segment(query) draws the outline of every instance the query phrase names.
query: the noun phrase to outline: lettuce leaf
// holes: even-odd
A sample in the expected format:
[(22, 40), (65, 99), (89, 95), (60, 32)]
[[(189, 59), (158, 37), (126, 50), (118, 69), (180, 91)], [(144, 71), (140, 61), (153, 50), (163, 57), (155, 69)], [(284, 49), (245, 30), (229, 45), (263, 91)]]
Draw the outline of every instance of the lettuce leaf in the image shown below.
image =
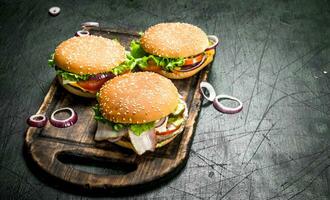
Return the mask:
[(87, 80), (89, 79), (91, 75), (87, 74), (81, 75), (76, 74), (66, 71), (63, 70), (58, 68), (55, 68), (56, 72), (56, 74), (61, 76), (64, 79), (62, 80), (77, 81)]
[(130, 54), (132, 53), (128, 53), (126, 56), (126, 58), (125, 62), (118, 66), (112, 69), (111, 72), (116, 75), (122, 74), (123, 73), (127, 71), (134, 70), (134, 69), (137, 65), (135, 58)]
[(83, 75), (80, 75), (63, 70), (57, 67), (54, 61), (54, 54), (55, 53), (51, 54), (49, 59), (48, 60), (48, 66), (52, 68), (55, 68), (56, 72), (56, 74), (62, 77), (64, 81), (65, 80), (74, 81), (88, 80), (91, 75), (87, 74)]
[(103, 123), (107, 124), (112, 127), (115, 131), (119, 131), (125, 128), (125, 127), (129, 127), (135, 135), (139, 136), (144, 132), (149, 130), (153, 128), (155, 124), (155, 122), (151, 122), (142, 124), (127, 124), (115, 123), (108, 120), (102, 116), (101, 109), (98, 103), (94, 107), (93, 105), (94, 115), (94, 119)]
[[(80, 75), (63, 70), (57, 67), (54, 61), (54, 54), (51, 54), (50, 59), (48, 59), (48, 63), (49, 67), (54, 68), (55, 68), (56, 72), (57, 75), (61, 76), (64, 80), (75, 81), (80, 81), (87, 80), (89, 79), (91, 75), (89, 74)], [(110, 70), (110, 72), (116, 75), (116, 76), (130, 70), (132, 70), (136, 67), (136, 63), (134, 57), (132, 57), (129, 53), (126, 57), (126, 58), (125, 62), (118, 66)]]
[(94, 119), (97, 121), (107, 124), (112, 127), (115, 131), (119, 131), (125, 128), (126, 126), (123, 124), (118, 123), (114, 123), (108, 120), (102, 116), (101, 110), (99, 104), (97, 104), (91, 108), (94, 110)]
[(48, 60), (48, 66), (52, 68), (55, 67), (54, 57), (54, 53), (53, 52), (50, 56), (50, 58)]
[(140, 136), (142, 133), (151, 129), (155, 126), (155, 122), (148, 122), (150, 123), (138, 124), (132, 124), (131, 123), (130, 128), (135, 135)]
[(141, 46), (140, 42), (138, 41), (132, 40), (130, 44), (131, 56), (134, 57), (136, 63), (140, 68), (144, 68), (148, 66), (148, 61), (151, 60), (157, 65), (161, 67), (163, 70), (168, 71), (170, 72), (174, 70), (174, 68), (182, 66), (184, 63), (184, 58), (170, 58), (160, 57), (155, 55), (151, 55), (145, 52)]

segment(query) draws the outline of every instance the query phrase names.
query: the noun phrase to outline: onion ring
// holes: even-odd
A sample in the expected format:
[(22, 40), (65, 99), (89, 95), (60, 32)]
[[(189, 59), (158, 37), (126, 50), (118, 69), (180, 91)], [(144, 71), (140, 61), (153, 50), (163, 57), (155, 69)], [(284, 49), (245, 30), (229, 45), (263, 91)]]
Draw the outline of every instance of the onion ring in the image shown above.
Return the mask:
[[(230, 114), (234, 114), (240, 112), (243, 108), (243, 103), (238, 99), (234, 97), (227, 95), (220, 95), (216, 96), (213, 102), (213, 106), (219, 111), (223, 113)], [(227, 99), (238, 102), (239, 104), (238, 106), (233, 108), (225, 106), (222, 103), (221, 105), (221, 100), (224, 100)]]
[(157, 123), (156, 121), (155, 128), (157, 128), (163, 125), (166, 121), (167, 116), (165, 117), (164, 117), (159, 120), (158, 121)]
[(88, 80), (99, 80), (103, 79), (108, 78), (110, 79), (115, 77), (116, 76), (112, 73), (100, 73), (102, 74), (91, 75)]
[[(69, 127), (73, 125), (77, 122), (78, 118), (78, 116), (76, 112), (71, 108), (67, 107), (63, 107), (65, 108), (62, 108), (55, 110), (52, 114), (50, 119), (50, 123), (54, 126), (58, 128), (65, 128)], [(68, 111), (72, 114), (68, 118), (63, 120), (57, 119), (55, 118), (55, 114), (62, 111)]]
[(99, 23), (97, 22), (85, 22), (81, 24), (81, 27), (84, 27), (82, 28), (87, 27), (99, 27)]
[(27, 124), (32, 127), (35, 127), (40, 128), (45, 126), (47, 122), (48, 121), (46, 116), (42, 114), (37, 114), (30, 116), (27, 120)]
[(107, 139), (108, 141), (113, 143), (118, 141), (124, 136), (118, 136), (120, 137), (112, 138)]
[[(200, 92), (202, 93), (203, 97), (209, 101), (212, 101), (213, 102), (216, 97), (216, 93), (213, 87), (210, 83), (206, 82), (201, 82), (199, 86), (200, 88)], [(208, 91), (209, 95), (209, 96), (206, 95), (203, 89), (205, 88)]]
[(76, 32), (75, 35), (75, 36), (79, 37), (88, 36), (90, 35), (89, 31), (85, 30), (80, 30)]
[(177, 70), (174, 71), (182, 72), (186, 72), (191, 71), (201, 66), (205, 61), (207, 57), (205, 54), (204, 55), (201, 61), (192, 65), (181, 66), (181, 68)]
[(214, 35), (210, 35), (206, 36), (209, 37), (207, 38), (213, 42), (212, 45), (207, 48), (206, 49), (205, 51), (212, 49), (213, 49), (218, 45), (219, 41), (218, 37)]

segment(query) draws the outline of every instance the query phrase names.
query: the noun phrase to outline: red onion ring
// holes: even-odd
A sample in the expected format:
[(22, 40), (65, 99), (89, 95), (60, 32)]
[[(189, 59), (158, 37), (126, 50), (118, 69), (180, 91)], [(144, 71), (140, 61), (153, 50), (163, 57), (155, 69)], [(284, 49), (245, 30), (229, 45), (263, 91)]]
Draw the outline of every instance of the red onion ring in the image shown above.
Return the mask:
[(42, 114), (37, 114), (30, 116), (27, 120), (27, 124), (32, 127), (35, 127), (40, 128), (45, 126), (47, 122), (48, 121), (46, 116)]
[(48, 11), (51, 16), (55, 16), (59, 15), (61, 10), (60, 7), (55, 6), (48, 9), (50, 10)]
[[(50, 121), (50, 123), (54, 126), (58, 128), (65, 128), (69, 127), (73, 125), (77, 122), (78, 118), (78, 116), (76, 112), (71, 108), (67, 107), (63, 108), (61, 108), (54, 111), (51, 116)], [(63, 111), (69, 111), (71, 114), (69, 118), (63, 120), (57, 119), (55, 118), (55, 114)]]
[[(216, 96), (213, 102), (213, 106), (219, 111), (223, 113), (230, 114), (234, 114), (240, 112), (243, 108), (243, 103), (238, 99), (234, 97), (227, 95), (220, 95)], [(224, 100), (227, 99), (238, 102), (239, 104), (238, 106), (233, 108), (225, 106), (222, 103), (221, 105), (221, 100)]]
[(191, 71), (201, 66), (205, 61), (207, 57), (208, 56), (204, 55), (201, 61), (192, 65), (180, 66), (182, 67), (178, 70), (175, 70), (181, 72), (186, 72)]
[(108, 78), (110, 79), (115, 77), (116, 76), (112, 73), (100, 73), (102, 74), (98, 74), (90, 76), (88, 80), (99, 80), (103, 79)]
[(157, 128), (161, 126), (165, 123), (167, 117), (165, 117), (161, 119), (155, 124), (155, 128)]
[(218, 37), (214, 35), (210, 35), (206, 36), (209, 37), (207, 38), (213, 42), (212, 45), (207, 48), (206, 49), (205, 51), (212, 49), (213, 49), (218, 45), (219, 41)]
[(75, 36), (79, 37), (88, 36), (90, 35), (89, 31), (85, 30), (80, 30), (76, 32), (75, 35)]
[(85, 22), (81, 24), (81, 27), (99, 27), (99, 23), (97, 22)]
[(107, 139), (108, 141), (113, 143), (118, 141), (124, 136), (118, 136), (120, 137), (112, 138)]
[[(216, 97), (216, 93), (213, 87), (210, 83), (206, 82), (201, 82), (199, 86), (201, 94), (203, 95), (203, 97), (209, 101), (212, 101), (213, 102)], [(205, 88), (208, 91), (209, 95), (209, 96), (206, 95), (203, 89)]]

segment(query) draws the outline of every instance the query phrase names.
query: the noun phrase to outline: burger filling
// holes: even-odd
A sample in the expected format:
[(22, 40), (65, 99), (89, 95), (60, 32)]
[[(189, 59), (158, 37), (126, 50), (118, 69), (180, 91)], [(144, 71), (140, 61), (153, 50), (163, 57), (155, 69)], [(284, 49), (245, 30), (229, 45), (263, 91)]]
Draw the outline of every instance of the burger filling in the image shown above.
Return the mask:
[(130, 46), (131, 54), (132, 58), (130, 59), (135, 59), (135, 62), (141, 69), (145, 69), (151, 66), (156, 66), (168, 72), (184, 72), (193, 70), (201, 66), (206, 62), (209, 62), (213, 60), (207, 59), (207, 58), (214, 55), (214, 51), (213, 49), (207, 50), (202, 53), (195, 56), (188, 57), (184, 58), (167, 58), (149, 54), (145, 52), (141, 45), (139, 41), (132, 40)]
[(101, 87), (105, 82), (114, 77), (118, 75), (126, 73), (132, 70), (136, 65), (133, 60), (132, 60), (130, 55), (127, 55), (127, 58), (125, 62), (118, 66), (112, 69), (108, 72), (103, 73), (94, 75), (90, 74), (77, 74), (63, 70), (56, 66), (54, 59), (54, 54), (52, 54), (50, 59), (48, 61), (48, 65), (56, 70), (56, 74), (60, 77), (62, 84), (68, 84), (71, 86), (81, 90), (84, 92), (87, 92), (95, 94)]
[(131, 145), (132, 145), (134, 150), (140, 155), (147, 151), (154, 151), (157, 145), (168, 139), (172, 138), (183, 130), (184, 123), (187, 117), (188, 112), (186, 104), (181, 98), (175, 111), (169, 115), (159, 120), (142, 124), (127, 124), (115, 123), (108, 120), (103, 117), (101, 113), (101, 109), (99, 105), (93, 107), (95, 114), (95, 118), (98, 122), (98, 126), (97, 131), (95, 135), (95, 140), (98, 141), (107, 140), (111, 142), (124, 141), (130, 141)]

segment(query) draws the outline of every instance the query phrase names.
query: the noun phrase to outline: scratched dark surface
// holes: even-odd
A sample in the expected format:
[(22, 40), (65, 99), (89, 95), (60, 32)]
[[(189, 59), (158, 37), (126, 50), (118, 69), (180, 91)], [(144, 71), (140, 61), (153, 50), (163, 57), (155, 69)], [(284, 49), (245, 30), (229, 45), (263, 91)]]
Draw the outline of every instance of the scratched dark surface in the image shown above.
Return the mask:
[[(209, 78), (218, 93), (223, 93), (235, 96), (243, 100), (244, 108), (241, 113), (234, 115), (226, 115), (216, 112), (212, 106), (203, 106), (187, 165), (179, 175), (167, 183), (141, 194), (131, 194), (121, 198), (147, 199), (325, 199), (330, 199), (330, 94), (330, 48), (330, 8), (329, 1), (238, 1), (159, 1), (99, 1), (94, 3), (87, 1), (62, 1), (53, 2), (33, 1), (1, 1), (0, 6), (0, 122), (0, 189), (1, 199), (84, 199), (93, 198), (66, 192), (54, 186), (45, 179), (36, 177), (27, 166), (23, 152), (24, 133), (26, 129), (25, 119), (37, 110), (54, 77), (54, 71), (47, 67), (47, 58), (59, 42), (68, 38), (78, 29), (81, 22), (88, 21), (97, 21), (108, 27), (142, 30), (156, 23), (166, 21), (181, 21), (196, 24), (208, 33), (220, 36), (220, 45)], [(48, 8), (55, 5), (62, 8), (61, 14), (55, 18), (47, 14)]]

